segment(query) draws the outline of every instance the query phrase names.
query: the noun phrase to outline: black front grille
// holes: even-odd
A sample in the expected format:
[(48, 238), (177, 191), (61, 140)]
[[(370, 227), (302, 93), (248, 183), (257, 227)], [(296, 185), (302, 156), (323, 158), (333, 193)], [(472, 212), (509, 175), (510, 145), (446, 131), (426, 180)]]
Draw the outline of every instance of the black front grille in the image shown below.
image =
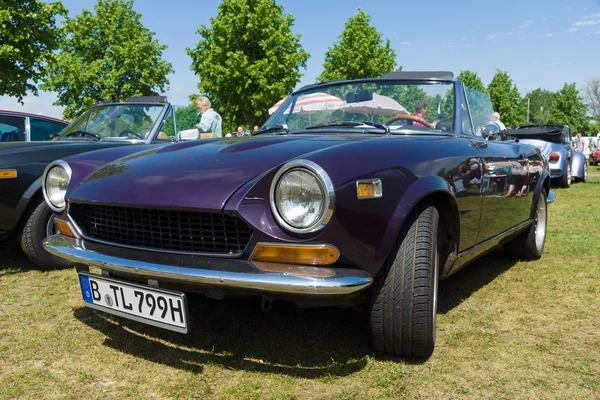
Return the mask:
[(70, 210), (71, 216), (89, 238), (125, 245), (154, 249), (193, 252), (230, 253), (242, 252), (248, 243), (252, 233), (251, 228), (236, 216), (219, 213), (210, 213), (170, 210), (156, 209), (146, 209), (129, 207), (82, 204), (72, 204)]

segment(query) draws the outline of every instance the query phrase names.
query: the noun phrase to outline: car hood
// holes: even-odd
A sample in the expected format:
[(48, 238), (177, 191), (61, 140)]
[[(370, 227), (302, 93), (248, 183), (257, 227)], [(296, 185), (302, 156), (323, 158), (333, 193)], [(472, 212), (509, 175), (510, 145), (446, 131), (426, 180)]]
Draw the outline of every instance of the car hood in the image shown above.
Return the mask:
[(240, 139), (200, 140), (181, 143), (144, 151), (119, 159), (100, 168), (88, 176), (67, 195), (72, 202), (96, 202), (106, 204), (119, 204), (136, 206), (185, 208), (190, 207), (209, 210), (222, 209), (229, 197), (247, 181), (289, 160), (321, 150), (364, 139), (322, 136), (275, 136)]

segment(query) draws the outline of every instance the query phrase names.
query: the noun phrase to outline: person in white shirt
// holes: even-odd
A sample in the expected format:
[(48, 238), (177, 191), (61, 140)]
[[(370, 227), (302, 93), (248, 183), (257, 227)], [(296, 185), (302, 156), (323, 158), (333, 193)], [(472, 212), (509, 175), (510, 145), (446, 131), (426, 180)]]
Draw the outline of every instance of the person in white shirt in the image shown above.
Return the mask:
[(506, 128), (504, 124), (500, 121), (500, 114), (497, 112), (493, 112), (490, 117), (492, 123), (496, 124), (500, 129), (500, 131), (505, 130), (506, 130)]
[(209, 99), (204, 96), (199, 96), (196, 101), (196, 105), (199, 111), (202, 116), (199, 124), (197, 124), (194, 126), (204, 133), (214, 133), (218, 137), (222, 137), (222, 120), (220, 115), (215, 111), (211, 107), (211, 103)]

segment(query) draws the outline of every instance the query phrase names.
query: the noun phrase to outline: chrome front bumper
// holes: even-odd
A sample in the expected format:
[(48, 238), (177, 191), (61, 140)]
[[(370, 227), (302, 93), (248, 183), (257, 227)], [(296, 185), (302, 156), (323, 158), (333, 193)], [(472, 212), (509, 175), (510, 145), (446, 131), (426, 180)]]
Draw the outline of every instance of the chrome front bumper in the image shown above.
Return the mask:
[[(45, 239), (42, 244), (48, 252), (77, 264), (98, 267), (104, 270), (131, 275), (146, 279), (196, 285), (209, 288), (236, 289), (255, 291), (261, 293), (276, 293), (292, 295), (326, 296), (349, 295), (359, 292), (370, 286), (373, 280), (369, 273), (356, 269), (328, 268), (329, 276), (319, 277), (276, 272), (267, 272), (260, 269), (251, 261), (216, 258), (192, 257), (191, 262), (184, 262), (177, 254), (163, 255), (158, 253), (138, 251), (134, 252), (116, 249), (112, 246), (100, 245), (90, 243), (88, 247), (82, 240), (56, 234)], [(136, 253), (140, 256), (134, 259), (123, 255)], [(109, 250), (118, 255), (106, 254)], [(108, 250), (102, 252), (96, 251), (99, 249)]]

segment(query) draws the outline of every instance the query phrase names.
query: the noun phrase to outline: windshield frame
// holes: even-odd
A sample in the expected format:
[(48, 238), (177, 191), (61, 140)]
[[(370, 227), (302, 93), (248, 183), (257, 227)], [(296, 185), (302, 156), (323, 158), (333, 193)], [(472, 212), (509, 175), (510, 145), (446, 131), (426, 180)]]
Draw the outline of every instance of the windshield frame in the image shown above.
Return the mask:
[[(86, 110), (56, 135), (55, 140), (79, 140), (78, 138), (64, 137), (60, 136), (73, 125), (80, 122), (84, 118), (88, 118), (90, 114), (99, 108), (122, 106), (160, 107), (162, 108), (157, 117), (146, 139), (134, 139), (130, 138), (118, 139), (106, 137), (101, 141), (112, 142), (143, 143), (149, 144), (155, 141), (155, 139), (167, 118), (173, 106), (169, 103), (155, 102), (144, 102), (133, 101), (129, 102), (108, 102), (98, 103)], [(178, 141), (178, 133), (175, 128), (175, 141)]]
[[(401, 134), (409, 134), (413, 135), (426, 134), (430, 135), (432, 134), (448, 136), (448, 135), (460, 137), (461, 132), (456, 128), (462, 126), (462, 115), (460, 108), (464, 97), (460, 92), (464, 90), (461, 82), (450, 75), (429, 76), (425, 73), (414, 73), (414, 76), (403, 76), (400, 78), (389, 77), (357, 79), (353, 80), (336, 80), (313, 84), (305, 86), (291, 93), (271, 116), (267, 120), (262, 127), (266, 127), (278, 124), (271, 124), (272, 121), (278, 121), (282, 114), (288, 109), (293, 110), (296, 102), (300, 96), (318, 92), (326, 88), (348, 85), (367, 84), (372, 83), (384, 85), (389, 84), (400, 84), (405, 83), (413, 85), (418, 84), (428, 85), (437, 83), (442, 84), (452, 84), (454, 104), (454, 112), (451, 132), (447, 132), (434, 130), (428, 132), (412, 130), (402, 129), (403, 132), (395, 132), (387, 133), (388, 135)], [(319, 133), (314, 129), (298, 129), (291, 130), (289, 134), (310, 132), (314, 134)], [(293, 113), (289, 113), (285, 121), (287, 126), (288, 120)], [(411, 73), (406, 73), (400, 72), (399, 74), (409, 75)], [(341, 127), (341, 129), (345, 128), (346, 132), (348, 127)], [(332, 129), (330, 127), (324, 129)]]

